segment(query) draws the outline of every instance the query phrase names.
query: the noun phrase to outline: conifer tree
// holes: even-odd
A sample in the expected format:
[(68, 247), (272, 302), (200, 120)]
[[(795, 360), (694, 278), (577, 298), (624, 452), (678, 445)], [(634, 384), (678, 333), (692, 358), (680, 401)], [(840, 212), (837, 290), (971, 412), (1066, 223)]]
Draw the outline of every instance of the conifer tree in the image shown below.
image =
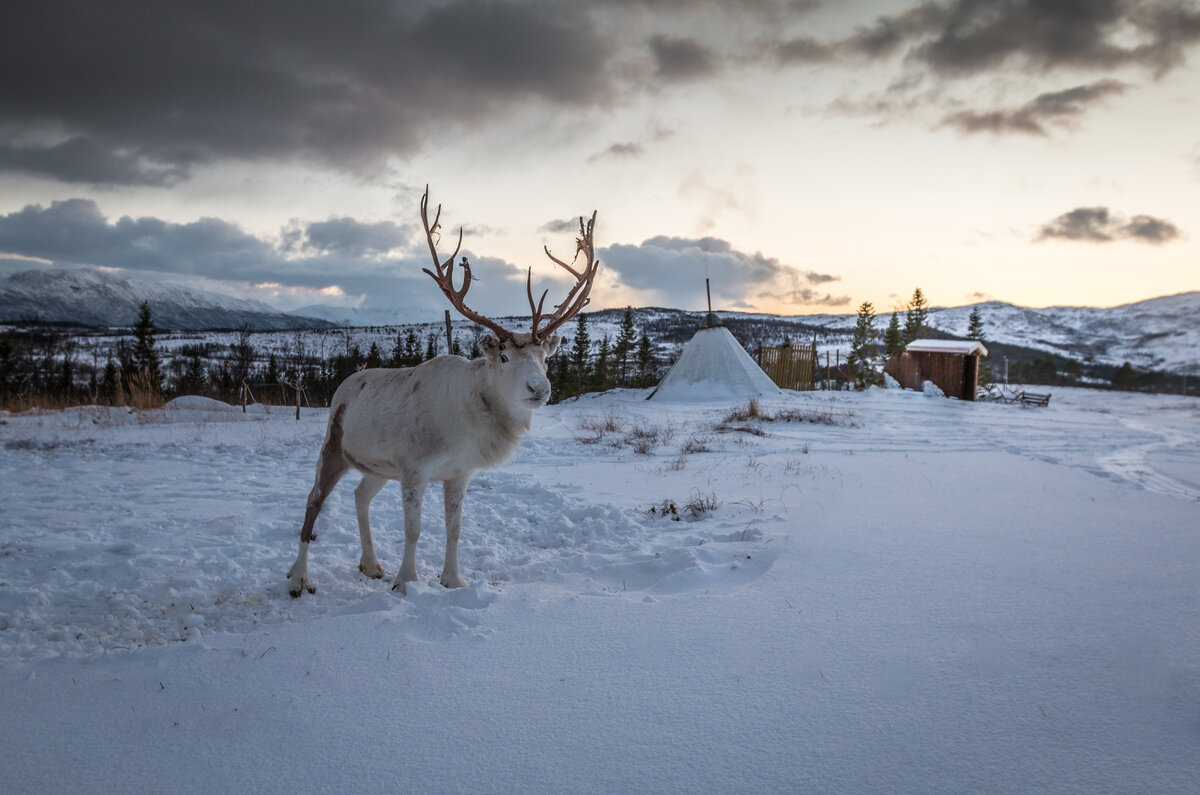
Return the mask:
[(1130, 363), (1126, 360), (1114, 374), (1111, 379), (1112, 388), (1116, 389), (1129, 391), (1137, 389), (1137, 377)]
[(981, 342), (985, 342), (985, 336), (983, 320), (978, 306), (973, 307), (969, 317), (969, 322), (967, 334), (967, 339)]
[(873, 305), (868, 301), (864, 301), (859, 307), (850, 351), (847, 361), (848, 373), (855, 381), (857, 387), (862, 388), (877, 381), (875, 361), (877, 355), (876, 332), (874, 328), (875, 315)]
[(576, 328), (569, 356), (575, 394), (582, 393), (590, 378), (590, 341), (587, 329), (586, 314), (580, 313), (576, 319)]
[(101, 396), (104, 401), (110, 403), (115, 403), (122, 388), (120, 384), (120, 372), (116, 363), (110, 354), (106, 361), (101, 382), (99, 387)]
[(592, 382), (592, 389), (596, 391), (605, 391), (611, 387), (611, 350), (607, 334), (602, 339), (596, 357)]
[(6, 403), (17, 393), (17, 361), (15, 351), (11, 341), (11, 335), (7, 334), (0, 338), (0, 403)]
[(907, 307), (906, 318), (902, 339), (905, 345), (919, 338), (926, 332), (928, 311), (927, 300), (920, 287), (917, 287)]
[(902, 333), (899, 322), (898, 313), (893, 312), (888, 326), (884, 334), (884, 339), (885, 355), (889, 358), (902, 352), (904, 348)]
[(207, 373), (199, 351), (195, 351), (189, 359), (188, 364), (179, 384), (179, 393), (187, 395), (202, 395), (207, 391), (208, 381)]
[(437, 342), (438, 338), (437, 334), (432, 332), (427, 334), (424, 360), (430, 360), (434, 358), (438, 355), (438, 346)]
[(271, 353), (268, 358), (267, 367), (265, 375), (265, 382), (269, 385), (277, 385), (280, 381), (280, 372), (277, 358), (275, 354)]
[(148, 301), (144, 301), (140, 304), (138, 319), (133, 329), (134, 343), (132, 354), (134, 368), (137, 372), (146, 374), (154, 388), (161, 389), (162, 379), (160, 360), (155, 348), (154, 337), (155, 328), (153, 324), (151, 309)]
[(616, 382), (618, 386), (628, 386), (628, 368), (631, 361), (636, 343), (636, 330), (634, 324), (634, 314), (631, 306), (626, 306), (613, 349), (613, 356), (616, 373)]
[(654, 374), (655, 363), (652, 345), (647, 334), (643, 331), (639, 343), (636, 356), (637, 384), (640, 387), (648, 386)]
[(382, 353), (376, 341), (372, 341), (365, 360), (365, 366), (368, 368), (379, 368), (383, 366)]

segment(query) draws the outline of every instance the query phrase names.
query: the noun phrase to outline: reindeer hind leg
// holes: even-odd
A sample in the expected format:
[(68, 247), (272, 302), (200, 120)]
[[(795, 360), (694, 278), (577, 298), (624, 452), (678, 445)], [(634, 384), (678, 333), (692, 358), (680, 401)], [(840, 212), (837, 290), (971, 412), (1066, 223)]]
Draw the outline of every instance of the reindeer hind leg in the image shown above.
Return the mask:
[(315, 587), (309, 578), (307, 570), (307, 555), (309, 543), (313, 540), (313, 527), (325, 500), (349, 467), (341, 449), (341, 417), (344, 411), (344, 405), (336, 411), (331, 421), (327, 438), (319, 458), (316, 478), (307, 500), (305, 515), (300, 534), (299, 554), (287, 574), (289, 582), (289, 594), (294, 598), (299, 597), (304, 590), (315, 594)]

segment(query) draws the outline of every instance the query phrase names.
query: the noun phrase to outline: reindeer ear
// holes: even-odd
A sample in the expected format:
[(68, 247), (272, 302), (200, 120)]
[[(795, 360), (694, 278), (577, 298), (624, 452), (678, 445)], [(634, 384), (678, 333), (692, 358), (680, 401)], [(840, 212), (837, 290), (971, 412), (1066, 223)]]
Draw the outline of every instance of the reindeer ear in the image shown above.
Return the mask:
[(555, 353), (562, 341), (562, 336), (555, 334), (547, 338), (542, 344), (546, 351), (546, 357), (550, 356)]
[(479, 350), (490, 360), (495, 361), (499, 356), (501, 344), (497, 338), (489, 334), (481, 337), (478, 343)]

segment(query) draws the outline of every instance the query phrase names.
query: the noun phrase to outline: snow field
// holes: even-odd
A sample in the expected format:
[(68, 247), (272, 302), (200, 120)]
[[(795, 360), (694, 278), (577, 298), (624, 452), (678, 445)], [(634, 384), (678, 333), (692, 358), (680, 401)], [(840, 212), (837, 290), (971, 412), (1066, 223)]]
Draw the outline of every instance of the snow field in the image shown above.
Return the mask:
[[(187, 410), (148, 416), (92, 411), (0, 418), (0, 475), (7, 506), (0, 518), (0, 787), (7, 791), (153, 791), (343, 789), (357, 784), (438, 791), (984, 791), (1189, 792), (1200, 775), (1200, 605), (1195, 588), (1200, 552), (1195, 400), (1057, 389), (1050, 409), (964, 403), (891, 389), (856, 394), (794, 394), (760, 402), (765, 414), (784, 412), (821, 422), (732, 422), (761, 431), (717, 431), (731, 404), (656, 405), (641, 391), (608, 393), (542, 409), (514, 462), (477, 478), (468, 491), (460, 555), (469, 588), (449, 592), (436, 584), (444, 544), (440, 488), (427, 491), (418, 566), (422, 578), (403, 598), (359, 573), (351, 474), (326, 502), (308, 564), (319, 591), (292, 601), (284, 587), (324, 425), (324, 412), (249, 414)], [(384, 567), (394, 573), (402, 542), (398, 488), (392, 484), (373, 503), (374, 536)]]

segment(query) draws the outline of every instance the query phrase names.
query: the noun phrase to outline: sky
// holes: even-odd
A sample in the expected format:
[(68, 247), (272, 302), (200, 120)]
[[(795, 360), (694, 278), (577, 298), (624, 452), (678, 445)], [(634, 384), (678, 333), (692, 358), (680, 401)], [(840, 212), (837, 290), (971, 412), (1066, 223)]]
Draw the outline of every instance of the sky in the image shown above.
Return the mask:
[(866, 300), (880, 313), (900, 308), (918, 285), (935, 307), (998, 300), (1029, 306), (1109, 306), (1200, 288), (1200, 3), (1121, 0), (972, 0), (865, 2), (802, 0), (670, 0), (359, 2), (44, 2), (7, 4), (0, 34), (0, 275), (35, 268), (94, 267), (144, 281), (167, 281), (266, 301), (286, 310), (313, 304), (402, 308), (425, 320), (446, 304), (423, 269), (432, 264), (417, 208), (424, 189), (443, 211), (435, 239), (443, 258), (453, 251), (459, 227), (475, 278), (465, 302), (486, 315), (528, 313), (525, 273), (556, 302), (572, 279), (546, 257), (542, 246), (569, 261), (580, 216), (596, 212), (595, 243), (601, 264), (589, 309), (636, 305), (704, 309), (706, 277), (717, 309), (793, 314), (852, 312)]

